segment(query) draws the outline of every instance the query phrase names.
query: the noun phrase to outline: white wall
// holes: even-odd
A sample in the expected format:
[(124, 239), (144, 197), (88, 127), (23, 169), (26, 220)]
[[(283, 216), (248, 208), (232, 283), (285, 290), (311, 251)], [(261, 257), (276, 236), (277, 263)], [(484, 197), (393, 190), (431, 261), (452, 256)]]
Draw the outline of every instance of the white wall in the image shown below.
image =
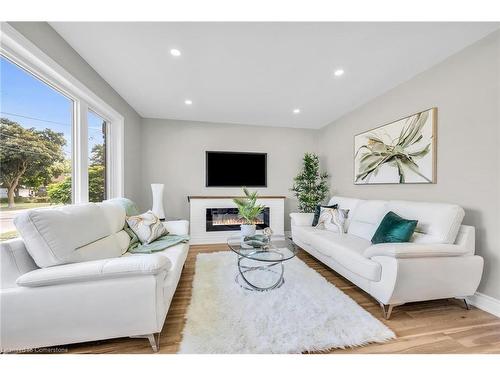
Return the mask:
[(142, 175), (142, 198), (139, 205), (143, 208), (151, 207), (150, 183), (165, 183), (164, 203), (167, 216), (189, 217), (188, 195), (241, 195), (240, 188), (205, 188), (205, 151), (211, 150), (261, 152), (268, 152), (268, 187), (256, 189), (263, 195), (287, 195), (290, 199), (285, 199), (285, 229), (289, 228), (289, 213), (296, 209), (296, 201), (289, 190), (293, 182), (293, 178), (300, 170), (304, 152), (313, 152), (316, 148), (316, 131), (301, 129), (264, 127), (167, 120), (144, 119), (143, 124), (142, 146), (145, 154)]
[(141, 131), (140, 124), (141, 119), (134, 109), (86, 62), (51, 26), (44, 22), (10, 22), (8, 23), (29, 40), (107, 103), (124, 117), (125, 155), (125, 170), (124, 183), (125, 195), (133, 199), (139, 199), (140, 176), (142, 152), (140, 148)]
[[(477, 232), (477, 252), (485, 258), (485, 271), (480, 291), (495, 298), (500, 298), (500, 134), (500, 31), (491, 35), (318, 131), (286, 128), (277, 128), (147, 119), (143, 120), (48, 24), (42, 22), (28, 23), (9, 23), (125, 117), (125, 194), (138, 202), (143, 210), (151, 206), (150, 183), (157, 182), (166, 184), (165, 205), (168, 216), (188, 217), (187, 195), (207, 195), (240, 194), (239, 189), (204, 187), (204, 155), (206, 150), (260, 151), (268, 153), (268, 188), (258, 190), (263, 194), (292, 196), (289, 190), (293, 178), (300, 168), (304, 152), (321, 152), (323, 164), (331, 175), (332, 190), (337, 194), (368, 198), (421, 200), (451, 202), (461, 204), (466, 210), (465, 223), (475, 225)], [(361, 186), (353, 184), (353, 135), (427, 108), (438, 107), (438, 128), (437, 183), (432, 185), (403, 185)], [(296, 208), (295, 199), (286, 199), (286, 227), (289, 227), (288, 213)]]
[[(499, 133), (500, 121), (500, 32), (496, 32), (452, 57), (327, 126), (321, 130), (319, 139), (321, 155), (331, 176), (333, 191), (337, 194), (372, 199), (402, 199), (422, 201), (452, 202), (462, 205), (466, 211), (464, 223), (476, 226), (477, 252), (485, 258), (485, 271), (479, 291), (498, 299), (500, 295), (500, 141)], [(430, 185), (401, 185), (361, 186), (353, 184), (353, 135), (431, 107), (438, 107), (437, 168), (437, 183)]]

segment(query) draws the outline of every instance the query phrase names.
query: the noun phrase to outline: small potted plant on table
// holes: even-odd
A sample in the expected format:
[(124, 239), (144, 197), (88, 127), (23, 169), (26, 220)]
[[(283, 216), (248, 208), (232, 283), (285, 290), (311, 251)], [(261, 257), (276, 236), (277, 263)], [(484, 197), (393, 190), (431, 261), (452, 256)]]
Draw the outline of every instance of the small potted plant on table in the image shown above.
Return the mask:
[(243, 191), (246, 197), (240, 198), (234, 198), (233, 201), (236, 204), (240, 218), (244, 219), (244, 224), (241, 224), (241, 237), (253, 236), (255, 234), (256, 228), (257, 217), (261, 214), (265, 207), (261, 205), (256, 204), (257, 197), (257, 192), (249, 192), (247, 188), (243, 188)]

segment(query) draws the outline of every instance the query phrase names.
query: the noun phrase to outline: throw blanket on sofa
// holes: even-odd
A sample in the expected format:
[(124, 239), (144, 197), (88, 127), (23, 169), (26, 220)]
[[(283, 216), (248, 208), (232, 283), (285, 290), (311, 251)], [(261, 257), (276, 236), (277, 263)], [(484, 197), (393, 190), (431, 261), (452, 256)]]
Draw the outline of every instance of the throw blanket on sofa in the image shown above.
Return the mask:
[(136, 235), (129, 227), (123, 229), (128, 233), (131, 238), (130, 244), (127, 251), (131, 253), (151, 253), (164, 250), (165, 249), (176, 245), (180, 243), (187, 242), (189, 241), (189, 235), (178, 235), (168, 234), (161, 237), (154, 241), (149, 244), (141, 244), (141, 243)]
[[(141, 244), (137, 236), (130, 228), (126, 222), (124, 229), (131, 239), (129, 246), (127, 251), (131, 253), (144, 253), (146, 254), (164, 250), (165, 249), (177, 245), (177, 244), (189, 241), (189, 235), (179, 235), (167, 234), (148, 244)], [(111, 200), (120, 204), (125, 209), (127, 218), (129, 216), (139, 215), (139, 212), (134, 202), (126, 198), (116, 198)]]

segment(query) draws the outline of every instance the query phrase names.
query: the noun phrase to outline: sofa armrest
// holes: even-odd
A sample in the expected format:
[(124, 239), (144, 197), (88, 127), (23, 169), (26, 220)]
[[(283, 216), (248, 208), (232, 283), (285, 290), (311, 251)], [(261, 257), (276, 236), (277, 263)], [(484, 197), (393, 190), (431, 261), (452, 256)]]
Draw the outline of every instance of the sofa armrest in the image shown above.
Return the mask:
[(25, 287), (35, 287), (98, 280), (139, 275), (154, 275), (171, 268), (171, 263), (168, 258), (160, 255), (150, 254), (146, 255), (121, 257), (93, 261), (74, 263), (56, 266), (38, 269), (24, 274), (16, 280), (17, 285)]
[(168, 232), (175, 235), (188, 235), (189, 233), (189, 222), (186, 220), (174, 220), (172, 221), (166, 221), (163, 223)]
[(415, 258), (438, 257), (448, 257), (465, 256), (469, 251), (466, 247), (450, 244), (431, 244), (409, 243), (382, 243), (380, 244), (372, 245), (365, 250), (363, 254), (366, 258), (371, 258), (377, 256), (386, 256), (396, 258)]
[(313, 221), (314, 215), (314, 213), (290, 213), (291, 223), (292, 225), (301, 226), (311, 226)]

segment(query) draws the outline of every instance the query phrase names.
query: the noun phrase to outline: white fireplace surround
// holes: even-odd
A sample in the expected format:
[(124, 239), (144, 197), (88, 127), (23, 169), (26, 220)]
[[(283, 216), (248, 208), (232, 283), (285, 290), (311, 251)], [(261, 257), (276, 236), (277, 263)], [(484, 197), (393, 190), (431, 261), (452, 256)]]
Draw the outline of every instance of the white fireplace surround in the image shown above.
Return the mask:
[[(212, 196), (189, 196), (190, 208), (190, 244), (206, 244), (225, 243), (228, 237), (240, 234), (238, 230), (232, 231), (224, 231), (206, 232), (206, 208), (237, 208), (232, 200), (235, 196), (226, 196), (222, 197)], [(270, 226), (275, 234), (284, 235), (284, 196), (267, 196), (258, 198), (257, 203), (269, 207), (270, 215)]]

